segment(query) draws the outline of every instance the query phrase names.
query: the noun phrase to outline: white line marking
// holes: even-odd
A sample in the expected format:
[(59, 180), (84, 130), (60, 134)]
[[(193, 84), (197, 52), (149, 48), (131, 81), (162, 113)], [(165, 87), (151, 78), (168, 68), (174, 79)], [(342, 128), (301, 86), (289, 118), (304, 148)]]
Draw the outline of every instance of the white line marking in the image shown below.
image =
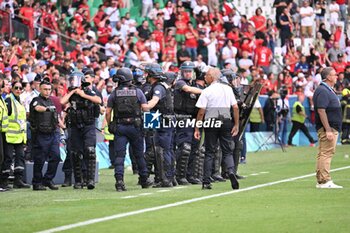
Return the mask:
[(254, 174), (250, 174), (250, 176), (258, 176), (260, 174), (256, 173), (252, 173)]
[(260, 172), (260, 174), (268, 174), (270, 172), (267, 171), (265, 172)]
[(172, 190), (166, 189), (164, 190), (160, 190), (156, 192), (162, 193), (163, 192), (168, 192)]
[(142, 193), (137, 196), (143, 196), (152, 195), (152, 193)]
[(186, 186), (175, 186), (177, 187), (173, 187), (173, 189), (183, 189), (188, 187)]
[(122, 199), (127, 199), (136, 198), (138, 196), (136, 196), (130, 195), (132, 196), (126, 196), (120, 198)]
[[(315, 173), (310, 174), (281, 180), (267, 183), (236, 190), (205, 196), (186, 200), (169, 204), (148, 208), (143, 209), (129, 212), (117, 214), (105, 217), (97, 218), (81, 222), (71, 224), (54, 228), (38, 232), (36, 233), (50, 233), (62, 231), (93, 224), (107, 221), (126, 217), (154, 211), (175, 207), (196, 202), (200, 201), (214, 198), (233, 194), (252, 190), (270, 186), (288, 182), (310, 177), (315, 176)], [(350, 168), (350, 166), (345, 166), (347, 167), (343, 167), (331, 170), (333, 172), (338, 171), (345, 170)]]

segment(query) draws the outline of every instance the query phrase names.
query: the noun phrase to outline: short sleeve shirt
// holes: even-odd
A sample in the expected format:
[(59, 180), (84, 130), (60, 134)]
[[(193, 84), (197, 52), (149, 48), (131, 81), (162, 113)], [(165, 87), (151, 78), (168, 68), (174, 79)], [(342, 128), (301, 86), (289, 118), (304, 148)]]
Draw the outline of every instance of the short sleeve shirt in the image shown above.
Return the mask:
[(327, 116), (329, 125), (336, 130), (339, 131), (341, 130), (342, 120), (342, 116), (341, 105), (338, 97), (335, 93), (327, 84), (321, 83), (316, 90), (313, 97), (314, 104), (316, 115), (315, 121), (316, 125), (316, 129), (318, 130), (323, 127), (323, 125), (320, 119), (320, 117), (317, 110), (320, 109), (325, 109), (326, 111)]

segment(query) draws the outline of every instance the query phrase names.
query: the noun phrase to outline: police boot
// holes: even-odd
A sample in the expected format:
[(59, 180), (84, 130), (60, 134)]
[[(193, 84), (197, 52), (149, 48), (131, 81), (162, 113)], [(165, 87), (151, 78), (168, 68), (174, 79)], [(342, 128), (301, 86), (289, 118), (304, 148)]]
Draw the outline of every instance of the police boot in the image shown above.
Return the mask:
[(196, 153), (195, 163), (195, 167), (194, 178), (202, 182), (204, 166), (205, 153), (205, 149), (206, 148), (203, 147), (199, 148), (197, 154)]
[(8, 179), (7, 177), (1, 177), (0, 180), (0, 188), (2, 188), (4, 190), (10, 190), (11, 188), (11, 186), (9, 186)]
[(65, 172), (65, 176), (64, 183), (63, 182), (62, 187), (68, 187), (72, 186), (72, 175), (70, 174), (66, 174)]
[(139, 181), (142, 188), (145, 189), (150, 187), (154, 184), (153, 183), (147, 176), (143, 176), (141, 177), (140, 177)]
[(176, 165), (176, 179), (179, 185), (189, 185), (189, 183), (186, 178), (188, 162), (191, 151), (191, 145), (188, 143), (183, 143), (178, 149), (176, 154), (177, 154), (178, 157)]
[(173, 183), (172, 180), (170, 180), (166, 178), (164, 179), (163, 179), (161, 183), (161, 187), (173, 187)]
[(13, 188), (28, 188), (32, 187), (30, 185), (23, 182), (22, 177), (23, 176), (16, 176), (13, 183)]
[(126, 186), (125, 188), (125, 184), (123, 180), (123, 177), (116, 177), (116, 181), (115, 186), (117, 192), (120, 192), (127, 191)]
[(95, 176), (96, 164), (96, 160), (95, 147), (89, 147), (85, 149), (87, 150), (86, 151), (88, 159), (87, 176), (87, 187), (90, 191), (91, 190), (95, 188), (95, 182), (94, 180)]
[(83, 189), (82, 177), (82, 173), (81, 164), (82, 158), (83, 156), (79, 153), (75, 152), (71, 152), (72, 159), (73, 163), (73, 168), (74, 178), (75, 182), (73, 186), (74, 189)]

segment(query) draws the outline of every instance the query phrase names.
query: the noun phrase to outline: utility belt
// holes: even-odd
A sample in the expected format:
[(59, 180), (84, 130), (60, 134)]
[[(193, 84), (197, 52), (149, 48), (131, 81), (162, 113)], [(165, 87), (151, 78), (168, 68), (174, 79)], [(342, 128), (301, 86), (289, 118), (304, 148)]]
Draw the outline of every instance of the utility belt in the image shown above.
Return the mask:
[(116, 118), (116, 123), (118, 124), (122, 124), (129, 125), (133, 124), (139, 121), (140, 123), (141, 121), (141, 119), (139, 118), (118, 118), (117, 120)]

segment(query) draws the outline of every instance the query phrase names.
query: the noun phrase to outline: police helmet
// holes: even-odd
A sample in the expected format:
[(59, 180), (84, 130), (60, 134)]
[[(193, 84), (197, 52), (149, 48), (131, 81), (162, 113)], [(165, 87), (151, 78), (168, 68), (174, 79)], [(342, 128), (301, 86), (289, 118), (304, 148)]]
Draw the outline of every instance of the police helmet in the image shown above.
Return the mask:
[(221, 70), (222, 75), (226, 77), (226, 81), (227, 80), (230, 85), (234, 79), (235, 80), (237, 77), (236, 73), (233, 70), (229, 69), (225, 69)]
[(123, 68), (118, 69), (116, 73), (113, 77), (113, 80), (114, 82), (123, 83), (129, 82), (133, 80), (133, 75), (130, 69), (125, 67)]
[(144, 79), (144, 74), (143, 70), (139, 69), (140, 68), (135, 68), (132, 73), (133, 73), (133, 77), (135, 85), (136, 84), (142, 84), (146, 82), (145, 77)]
[(204, 65), (205, 66), (198, 66), (194, 68), (194, 72), (196, 77), (196, 80), (203, 80), (203, 81), (205, 80), (205, 76), (208, 70), (208, 67)]
[(84, 84), (86, 81), (85, 77), (83, 73), (79, 71), (73, 71), (69, 76), (69, 77), (68, 81), (69, 79), (70, 88), (76, 88), (81, 86), (83, 82)]
[(186, 61), (182, 63), (180, 67), (180, 69), (181, 71), (186, 70), (190, 70), (192, 71), (195, 67), (194, 63), (190, 61)]
[(163, 70), (159, 64), (153, 63), (151, 63), (146, 65), (144, 70), (147, 74), (148, 72), (148, 77), (154, 78), (162, 80), (165, 80), (165, 76)]
[(177, 77), (177, 74), (174, 72), (165, 72), (165, 76), (166, 78), (165, 83), (167, 83), (169, 85), (173, 85), (173, 84)]

